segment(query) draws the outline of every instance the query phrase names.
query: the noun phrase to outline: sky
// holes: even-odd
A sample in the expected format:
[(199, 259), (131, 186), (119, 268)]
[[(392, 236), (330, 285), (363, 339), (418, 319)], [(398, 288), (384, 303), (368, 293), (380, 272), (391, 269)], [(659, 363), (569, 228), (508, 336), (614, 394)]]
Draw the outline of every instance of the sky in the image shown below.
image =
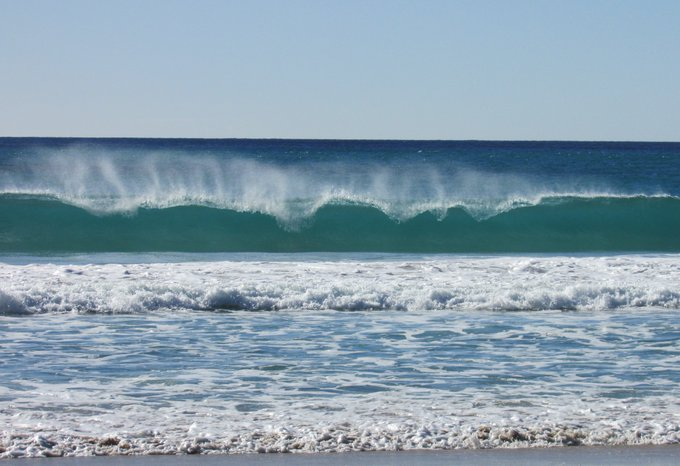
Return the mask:
[(152, 1), (0, 0), (0, 136), (288, 138), (680, 141), (680, 0), (535, 0), (414, 1), (344, 0)]

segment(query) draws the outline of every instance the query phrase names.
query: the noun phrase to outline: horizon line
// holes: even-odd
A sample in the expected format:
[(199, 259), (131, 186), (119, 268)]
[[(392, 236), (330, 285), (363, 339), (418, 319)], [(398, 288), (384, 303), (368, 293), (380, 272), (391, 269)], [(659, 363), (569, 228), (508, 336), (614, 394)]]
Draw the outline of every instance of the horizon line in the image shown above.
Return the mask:
[(390, 138), (352, 138), (348, 137), (336, 138), (285, 137), (198, 137), (176, 136), (9, 136), (1, 135), (0, 139), (69, 139), (130, 140), (142, 140), (146, 139), (167, 140), (238, 140), (244, 141), (249, 140), (256, 141), (260, 140), (269, 141), (335, 141), (358, 142), (561, 142), (584, 143), (666, 143), (673, 144), (680, 143), (680, 140), (656, 140), (648, 139), (632, 140), (592, 139), (480, 139), (476, 138), (466, 139), (448, 139), (436, 138), (428, 139), (408, 138), (404, 139)]

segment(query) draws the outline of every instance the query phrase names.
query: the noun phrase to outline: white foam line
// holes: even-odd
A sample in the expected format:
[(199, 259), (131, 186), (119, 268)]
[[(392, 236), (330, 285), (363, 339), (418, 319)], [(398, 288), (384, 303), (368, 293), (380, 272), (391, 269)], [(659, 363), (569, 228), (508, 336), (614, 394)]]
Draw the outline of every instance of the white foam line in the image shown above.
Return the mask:
[(610, 310), (645, 307), (680, 308), (680, 258), (673, 254), (657, 256), (545, 257), (450, 257), (399, 262), (388, 260), (359, 261), (355, 260), (294, 262), (257, 260), (135, 264), (58, 265), (54, 264), (0, 265), (0, 314), (67, 312), (134, 313), (179, 309), (194, 310), (219, 309), (270, 310), (294, 309), (313, 310), (367, 310), (371, 309), (422, 310)]

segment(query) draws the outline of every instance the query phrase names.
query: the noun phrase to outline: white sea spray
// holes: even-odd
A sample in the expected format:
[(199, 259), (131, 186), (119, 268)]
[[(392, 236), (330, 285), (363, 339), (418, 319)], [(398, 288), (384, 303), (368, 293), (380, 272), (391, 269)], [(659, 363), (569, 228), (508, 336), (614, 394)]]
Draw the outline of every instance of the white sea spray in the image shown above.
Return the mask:
[(462, 208), (479, 221), (513, 209), (544, 203), (558, 203), (571, 198), (603, 198), (668, 197), (666, 193), (653, 190), (637, 192), (615, 188), (601, 180), (567, 177), (558, 180), (511, 172), (497, 173), (459, 163), (438, 164), (416, 160), (387, 164), (378, 160), (314, 161), (280, 163), (274, 160), (262, 160), (252, 154), (226, 153), (221, 154), (156, 151), (135, 152), (73, 145), (61, 151), (39, 151), (12, 171), (0, 174), (0, 194), (43, 196), (83, 208), (98, 215), (134, 213), (141, 208), (163, 208), (196, 205), (272, 215), (286, 229), (297, 230), (322, 207), (334, 204), (352, 204), (375, 207), (396, 221), (405, 221), (427, 211), (442, 217), (452, 208)]

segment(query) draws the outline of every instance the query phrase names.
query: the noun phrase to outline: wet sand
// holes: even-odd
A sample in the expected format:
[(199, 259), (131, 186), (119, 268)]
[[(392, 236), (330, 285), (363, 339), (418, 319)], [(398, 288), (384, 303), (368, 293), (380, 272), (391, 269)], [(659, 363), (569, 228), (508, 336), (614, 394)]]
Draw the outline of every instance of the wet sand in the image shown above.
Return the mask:
[(680, 444), (676, 445), (648, 446), (594, 447), (566, 447), (519, 449), (430, 451), (364, 452), (317, 454), (259, 454), (160, 456), (117, 456), (95, 457), (53, 458), (33, 458), (10, 460), (7, 464), (23, 464), (35, 466), (139, 466), (143, 465), (158, 466), (215, 466), (219, 465), (236, 466), (267, 465), (311, 465), (334, 466), (360, 464), (365, 465), (441, 465), (454, 464), (477, 465), (548, 465), (569, 464), (592, 465), (610, 464), (614, 465), (661, 465), (680, 464)]

